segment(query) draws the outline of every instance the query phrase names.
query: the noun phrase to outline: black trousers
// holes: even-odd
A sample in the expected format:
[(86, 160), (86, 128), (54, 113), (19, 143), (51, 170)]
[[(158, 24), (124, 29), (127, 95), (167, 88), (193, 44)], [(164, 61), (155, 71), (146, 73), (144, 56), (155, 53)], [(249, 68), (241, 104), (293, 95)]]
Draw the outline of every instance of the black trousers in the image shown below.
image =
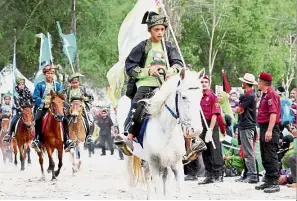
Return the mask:
[(149, 98), (152, 96), (152, 92), (157, 88), (155, 87), (148, 87), (144, 86), (138, 88), (133, 100), (132, 101), (130, 111), (127, 118), (125, 122), (125, 130), (137, 137), (141, 129), (141, 126), (139, 122), (141, 121), (142, 114), (144, 105), (142, 104), (144, 103), (138, 103), (138, 101), (142, 99)]
[(108, 146), (112, 153), (114, 152), (114, 149), (111, 135), (110, 134), (108, 135), (100, 135), (100, 144), (102, 148), (102, 153), (105, 154), (106, 154), (106, 144), (107, 142)]
[[(224, 162), (222, 154), (222, 150), (221, 143), (219, 140), (219, 129), (217, 124), (216, 124), (213, 130), (213, 135), (212, 135), (214, 143), (216, 147), (216, 149), (215, 150), (211, 142), (206, 143), (207, 149), (208, 150), (203, 151), (202, 154), (204, 164), (206, 172), (213, 173), (222, 170), (224, 167)], [(205, 137), (207, 130), (205, 125), (203, 121), (203, 131), (201, 135), (201, 139), (205, 142)], [(209, 127), (210, 124), (210, 121), (207, 121)]]
[(275, 124), (275, 125), (272, 132), (272, 139), (268, 142), (265, 141), (265, 134), (268, 128), (269, 123), (264, 123), (266, 124), (259, 124), (260, 130), (260, 149), (263, 167), (264, 167), (266, 173), (265, 174), (268, 180), (272, 180), (275, 181), (279, 179), (279, 165), (277, 151), (278, 153), (278, 147), (280, 135), (280, 129), (279, 124)]

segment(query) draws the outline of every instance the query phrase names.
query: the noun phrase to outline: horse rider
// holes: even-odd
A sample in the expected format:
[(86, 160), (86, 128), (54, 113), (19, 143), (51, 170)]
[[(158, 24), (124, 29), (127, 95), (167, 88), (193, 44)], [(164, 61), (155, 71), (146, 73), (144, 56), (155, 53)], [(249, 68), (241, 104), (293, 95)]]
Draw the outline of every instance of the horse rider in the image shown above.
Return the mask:
[(11, 103), (11, 98), (12, 94), (9, 92), (7, 92), (7, 93), (3, 95), (4, 102), (0, 109), (0, 113), (3, 114), (7, 114), (12, 115), (12, 107), (10, 103)]
[[(42, 132), (42, 120), (44, 116), (47, 112), (50, 106), (50, 101), (51, 97), (50, 92), (52, 91), (56, 92), (57, 91), (61, 91), (63, 90), (62, 85), (54, 80), (55, 67), (51, 64), (49, 64), (43, 68), (43, 72), (45, 76), (45, 80), (38, 83), (37, 84), (34, 90), (33, 96), (33, 100), (35, 104), (35, 137), (33, 142), (32, 143), (32, 148), (33, 148), (38, 152), (40, 152), (40, 145), (39, 138)], [(69, 138), (68, 118), (65, 115), (63, 119), (64, 137), (64, 146), (65, 152), (69, 151), (74, 146), (74, 142), (72, 142)]]
[(16, 92), (14, 96), (13, 95), (14, 100), (12, 110), (13, 108), (13, 117), (11, 121), (9, 132), (9, 133), (5, 135), (3, 141), (6, 142), (10, 142), (11, 140), (12, 134), (15, 130), (15, 127), (17, 122), (20, 117), (21, 111), (21, 106), (24, 105), (32, 105), (33, 103), (32, 95), (28, 88), (25, 85), (25, 79), (23, 78), (16, 78), (16, 82), (17, 86), (15, 86), (15, 90)]
[[(143, 103), (139, 102), (142, 99), (151, 97), (154, 90), (161, 86), (161, 82), (165, 82), (165, 77), (169, 77), (174, 74), (179, 72), (183, 66), (180, 55), (176, 47), (173, 46), (170, 42), (166, 41), (162, 44), (162, 40), (168, 25), (167, 18), (154, 12), (147, 11), (143, 17), (142, 24), (147, 24), (150, 35), (150, 39), (142, 41), (135, 47), (132, 50), (128, 56), (125, 63), (126, 72), (130, 79), (128, 82), (126, 95), (133, 100), (132, 102), (129, 114), (125, 122), (125, 135), (129, 135), (126, 142), (119, 136), (116, 137), (115, 142), (122, 150), (125, 155), (132, 155), (133, 147), (133, 141), (134, 137), (137, 137), (141, 127), (139, 120), (144, 107)], [(166, 65), (166, 61), (167, 59), (170, 66)], [(160, 76), (162, 71), (164, 75)]]
[(69, 86), (66, 90), (67, 102), (70, 105), (73, 100), (77, 100), (78, 99), (83, 101), (83, 105), (82, 114), (85, 124), (86, 128), (86, 142), (88, 143), (92, 142), (90, 130), (90, 120), (89, 120), (87, 112), (90, 110), (88, 104), (86, 103), (89, 103), (92, 97), (92, 95), (88, 94), (85, 87), (81, 85), (80, 84), (80, 77), (84, 76), (83, 75), (79, 73), (75, 73), (69, 77), (68, 81), (70, 84), (70, 88)]

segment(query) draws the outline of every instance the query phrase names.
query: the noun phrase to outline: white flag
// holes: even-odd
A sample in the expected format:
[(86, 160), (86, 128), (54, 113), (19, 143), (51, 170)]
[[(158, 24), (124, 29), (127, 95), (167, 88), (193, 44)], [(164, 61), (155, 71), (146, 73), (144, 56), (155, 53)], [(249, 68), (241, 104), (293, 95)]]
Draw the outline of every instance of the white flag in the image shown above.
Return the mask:
[(118, 37), (119, 61), (108, 71), (107, 76), (111, 93), (109, 93), (115, 97), (108, 97), (111, 99), (120, 99), (119, 95), (124, 83), (124, 79), (125, 61), (127, 57), (133, 48), (142, 41), (148, 39), (150, 36), (147, 30), (147, 24), (141, 24), (143, 16), (144, 16), (145, 12), (149, 11), (153, 11), (157, 12), (156, 0), (138, 0), (134, 7), (126, 17), (121, 26), (120, 31)]

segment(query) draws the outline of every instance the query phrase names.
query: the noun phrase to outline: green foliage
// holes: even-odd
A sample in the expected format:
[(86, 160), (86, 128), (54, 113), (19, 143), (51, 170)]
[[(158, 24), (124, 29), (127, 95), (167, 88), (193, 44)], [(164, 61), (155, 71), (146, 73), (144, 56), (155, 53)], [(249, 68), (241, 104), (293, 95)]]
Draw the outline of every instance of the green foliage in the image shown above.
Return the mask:
[[(284, 78), (289, 68), (296, 65), (294, 57), (290, 63), (289, 45), (286, 43), (289, 35), (294, 35), (296, 28), (296, 2), (292, 0), (281, 1), (277, 0), (216, 0), (216, 16), (220, 21), (215, 30), (213, 48), (218, 51), (215, 61), (213, 73), (213, 79), (216, 84), (221, 84), (221, 70), (225, 69), (232, 86), (241, 85), (237, 78), (241, 76), (246, 72), (250, 72), (256, 75), (261, 71), (266, 70), (272, 72), (275, 79), (280, 83)], [(40, 39), (36, 38), (34, 34), (50, 32), (53, 38), (53, 54), (55, 63), (64, 65), (70, 71), (67, 59), (63, 54), (60, 39), (57, 31), (55, 22), (60, 21), (64, 34), (71, 33), (71, 0), (0, 0), (0, 66), (2, 67), (12, 61), (14, 33), (15, 27), (18, 39), (17, 46), (17, 67), (28, 77), (33, 77), (38, 68), (38, 62)], [(80, 71), (97, 87), (103, 87), (107, 86), (106, 73), (118, 59), (118, 45), (117, 37), (122, 22), (137, 0), (77, 0), (76, 10), (77, 24), (77, 35)], [(209, 60), (210, 35), (208, 31), (211, 31), (214, 6), (214, 0), (179, 0), (178, 4), (181, 8), (182, 36), (179, 41), (185, 60), (197, 70), (203, 66), (208, 70)], [(201, 19), (203, 15), (205, 22)], [(295, 52), (293, 47), (293, 56)]]

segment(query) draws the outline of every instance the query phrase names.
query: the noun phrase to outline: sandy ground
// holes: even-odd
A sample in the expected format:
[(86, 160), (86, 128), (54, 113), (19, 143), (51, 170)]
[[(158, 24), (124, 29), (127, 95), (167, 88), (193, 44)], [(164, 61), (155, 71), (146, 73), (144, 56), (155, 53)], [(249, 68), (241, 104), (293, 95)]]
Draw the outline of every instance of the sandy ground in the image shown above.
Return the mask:
[[(18, 167), (10, 163), (5, 164), (0, 163), (0, 199), (91, 199), (131, 199), (127, 182), (125, 161), (120, 161), (116, 150), (115, 156), (110, 156), (108, 151), (106, 156), (100, 156), (100, 152), (97, 148), (95, 154), (90, 159), (85, 151), (82, 155), (83, 159), (82, 169), (73, 177), (72, 172), (69, 153), (64, 155), (64, 165), (59, 176), (55, 182), (51, 181), (51, 175), (46, 173), (46, 181), (39, 181), (41, 175), (39, 163), (35, 152), (32, 156), (32, 165), (26, 165), (26, 171), (20, 172), (20, 163)], [(286, 187), (281, 187), (281, 192), (272, 194), (266, 194), (261, 191), (254, 190), (255, 185), (234, 183), (234, 178), (225, 178), (224, 183), (213, 184), (198, 186), (196, 181), (184, 183), (188, 189), (187, 198), (192, 200), (211, 199), (243, 199), (247, 200), (252, 199), (274, 200), (275, 199), (296, 200), (296, 192)], [(134, 196), (139, 199), (146, 199), (146, 188), (140, 184)], [(45, 171), (48, 165), (47, 156), (45, 156)]]

